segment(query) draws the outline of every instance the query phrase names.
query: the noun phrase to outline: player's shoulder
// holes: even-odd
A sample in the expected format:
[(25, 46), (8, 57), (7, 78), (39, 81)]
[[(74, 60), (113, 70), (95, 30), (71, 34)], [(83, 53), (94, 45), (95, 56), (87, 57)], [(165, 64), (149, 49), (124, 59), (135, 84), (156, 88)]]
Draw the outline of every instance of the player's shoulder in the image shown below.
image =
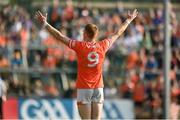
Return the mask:
[(101, 39), (98, 43), (102, 45), (103, 45), (109, 42), (109, 38), (104, 38), (102, 39)]
[(83, 42), (75, 39), (71, 39), (69, 44), (70, 44), (71, 47), (74, 47), (82, 43)]
[(111, 39), (107, 37), (107, 38), (102, 39), (99, 43), (101, 47), (103, 50), (104, 51), (106, 52), (109, 48), (110, 47), (112, 42), (111, 43)]
[(76, 43), (81, 43), (84, 42), (76, 39), (72, 39), (69, 41)]

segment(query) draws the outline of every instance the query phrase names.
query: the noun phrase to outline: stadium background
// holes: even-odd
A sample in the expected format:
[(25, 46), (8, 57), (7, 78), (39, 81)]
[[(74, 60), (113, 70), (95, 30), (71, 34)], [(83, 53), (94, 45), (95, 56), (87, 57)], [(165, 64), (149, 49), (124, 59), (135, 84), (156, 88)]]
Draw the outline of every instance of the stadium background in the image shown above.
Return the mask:
[[(88, 0), (74, 0), (73, 2), (69, 0), (35, 0), (0, 0), (0, 7), (0, 76), (5, 82), (7, 86), (7, 100), (4, 104), (3, 112), (4, 118), (37, 118), (41, 119), (46, 118), (78, 118), (75, 102), (76, 92), (75, 88), (76, 68), (76, 57), (74, 52), (60, 43), (56, 42), (34, 19), (34, 14), (37, 9), (48, 13), (48, 22), (62, 32), (72, 38), (81, 40), (83, 27), (86, 23), (91, 22), (97, 24), (100, 29), (99, 40), (109, 35), (125, 20), (127, 11), (136, 8), (139, 10), (139, 15), (129, 27), (126, 31), (112, 47), (107, 54), (104, 64), (103, 73), (104, 71), (105, 94), (106, 102), (104, 106), (103, 118), (163, 118), (164, 87), (163, 74), (163, 44), (164, 40), (163, 27), (164, 18), (163, 9), (163, 5), (161, 0)], [(179, 115), (180, 86), (180, 22), (180, 2), (177, 0), (172, 0), (170, 13), (171, 39), (171, 69), (170, 73), (171, 85), (171, 102), (170, 111), (173, 118)]]

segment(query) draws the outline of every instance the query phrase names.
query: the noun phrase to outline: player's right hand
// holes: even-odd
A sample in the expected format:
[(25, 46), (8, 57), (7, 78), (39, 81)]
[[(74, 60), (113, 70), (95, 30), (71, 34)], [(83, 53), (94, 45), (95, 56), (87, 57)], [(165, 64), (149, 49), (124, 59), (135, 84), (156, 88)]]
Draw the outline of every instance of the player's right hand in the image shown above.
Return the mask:
[(45, 24), (47, 20), (47, 12), (45, 16), (39, 11), (38, 10), (35, 14), (35, 19), (36, 19), (40, 22), (38, 23)]

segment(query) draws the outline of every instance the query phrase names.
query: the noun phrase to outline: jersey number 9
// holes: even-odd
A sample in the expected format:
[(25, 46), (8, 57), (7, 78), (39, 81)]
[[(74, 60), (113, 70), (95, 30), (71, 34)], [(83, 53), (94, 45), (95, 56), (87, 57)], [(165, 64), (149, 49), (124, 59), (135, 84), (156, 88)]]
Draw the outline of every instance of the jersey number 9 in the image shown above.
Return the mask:
[(97, 52), (90, 52), (87, 57), (89, 62), (90, 62), (88, 65), (88, 67), (95, 67), (99, 62), (99, 56)]

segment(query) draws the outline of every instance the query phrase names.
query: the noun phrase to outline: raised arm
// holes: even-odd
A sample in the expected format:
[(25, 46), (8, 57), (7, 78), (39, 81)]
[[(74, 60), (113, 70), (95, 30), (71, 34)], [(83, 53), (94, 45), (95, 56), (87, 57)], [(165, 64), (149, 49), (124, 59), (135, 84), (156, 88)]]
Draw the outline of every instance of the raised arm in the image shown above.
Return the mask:
[(50, 25), (47, 21), (47, 13), (45, 16), (41, 14), (43, 13), (39, 12), (41, 11), (37, 11), (35, 15), (35, 17), (39, 22), (40, 23), (45, 26), (46, 30), (55, 38), (59, 41), (60, 41), (66, 45), (68, 46), (70, 39), (71, 38), (69, 38), (61, 33), (61, 32), (56, 29)]
[(135, 19), (138, 14), (138, 12), (136, 8), (133, 12), (134, 13), (130, 13), (128, 10), (128, 18), (126, 20), (121, 26), (118, 30), (119, 31), (116, 31), (113, 35), (109, 37), (112, 41), (112, 43), (117, 40), (120, 35), (125, 31), (128, 26), (134, 19), (134, 17)]

